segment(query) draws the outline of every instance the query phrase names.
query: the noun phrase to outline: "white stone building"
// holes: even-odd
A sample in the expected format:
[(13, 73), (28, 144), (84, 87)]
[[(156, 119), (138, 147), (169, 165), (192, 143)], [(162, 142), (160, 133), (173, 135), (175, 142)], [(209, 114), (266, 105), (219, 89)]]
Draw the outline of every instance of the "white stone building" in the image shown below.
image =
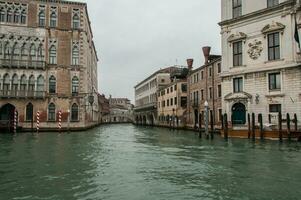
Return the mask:
[(296, 27), (301, 27), (301, 15), (299, 2), (294, 0), (222, 0), (222, 21), (218, 24), (221, 26), (222, 44), (222, 71), (223, 111), (225, 111), (234, 124), (245, 124), (247, 120), (247, 113), (263, 114), (265, 124), (269, 121), (269, 113), (272, 117), (269, 123), (273, 123), (277, 121), (278, 112), (282, 112), (284, 118), (287, 113), (296, 114), (301, 118), (301, 65), (300, 67), (301, 56), (298, 44), (295, 39), (295, 33)]

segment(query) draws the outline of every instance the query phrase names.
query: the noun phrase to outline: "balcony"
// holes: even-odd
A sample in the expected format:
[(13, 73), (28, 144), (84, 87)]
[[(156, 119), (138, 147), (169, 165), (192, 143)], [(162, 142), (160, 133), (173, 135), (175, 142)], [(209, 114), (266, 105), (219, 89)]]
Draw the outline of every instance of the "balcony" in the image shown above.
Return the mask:
[(16, 91), (0, 90), (0, 98), (4, 99), (5, 98), (23, 98), (40, 99), (44, 99), (46, 95), (46, 92), (42, 91), (19, 91), (21, 90)]
[(2, 59), (0, 59), (0, 67), (13, 68), (27, 69), (44, 70), (46, 65), (45, 61), (36, 61), (20, 60)]
[(156, 102), (154, 102), (152, 103), (145, 104), (138, 106), (137, 105), (134, 109), (136, 112), (143, 111), (151, 110), (155, 110), (156, 108)]

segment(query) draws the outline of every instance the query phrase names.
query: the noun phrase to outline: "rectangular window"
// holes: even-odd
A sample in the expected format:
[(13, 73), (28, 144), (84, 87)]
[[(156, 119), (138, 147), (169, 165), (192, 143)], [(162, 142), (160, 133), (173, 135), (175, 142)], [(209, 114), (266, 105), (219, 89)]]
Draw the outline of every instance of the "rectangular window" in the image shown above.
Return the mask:
[(173, 106), (173, 99), (170, 99), (170, 105)]
[(181, 87), (182, 92), (187, 92), (187, 85), (186, 84), (182, 84)]
[(174, 100), (174, 104), (177, 105), (177, 97), (175, 97)]
[(204, 90), (201, 90), (201, 99), (203, 102), (204, 98)]
[(204, 76), (204, 72), (202, 70), (201, 72), (201, 80), (203, 80)]
[(222, 90), (221, 85), (218, 85), (218, 97), (220, 98), (222, 95)]
[(268, 34), (268, 59), (271, 60), (275, 60), (280, 59), (280, 45), (279, 36), (279, 32), (275, 33)]
[(233, 66), (242, 66), (242, 41), (237, 41), (239, 42), (234, 42), (233, 45)]
[(243, 78), (234, 78), (233, 81), (233, 89), (234, 93), (238, 93), (243, 91)]
[(218, 63), (218, 73), (221, 73), (221, 63)]
[(169, 87), (167, 90), (167, 94), (169, 94)]
[(165, 101), (162, 101), (162, 107), (165, 107)]
[(270, 105), (269, 106), (269, 112), (272, 113), (277, 113), (281, 112), (281, 104), (272, 104)]
[(273, 7), (279, 4), (279, 0), (267, 0), (267, 5), (268, 9), (269, 7)]
[(222, 109), (219, 109), (218, 112), (219, 120), (221, 123), (222, 119)]
[(209, 98), (212, 99), (213, 97), (212, 91), (212, 87), (210, 87), (209, 90)]
[(186, 107), (187, 105), (187, 97), (181, 97), (181, 107)]
[(242, 0), (232, 0), (232, 10), (233, 18), (236, 18), (242, 15)]
[(173, 91), (173, 87), (171, 87), (170, 90), (171, 94)]
[(177, 85), (175, 85), (174, 88), (175, 92), (177, 89)]
[(212, 75), (212, 68), (210, 66), (209, 71), (209, 77), (213, 76)]
[(269, 74), (269, 90), (280, 90), (281, 88), (281, 78), (280, 73), (271, 73), (273, 74)]
[(167, 107), (169, 107), (169, 100), (167, 100)]

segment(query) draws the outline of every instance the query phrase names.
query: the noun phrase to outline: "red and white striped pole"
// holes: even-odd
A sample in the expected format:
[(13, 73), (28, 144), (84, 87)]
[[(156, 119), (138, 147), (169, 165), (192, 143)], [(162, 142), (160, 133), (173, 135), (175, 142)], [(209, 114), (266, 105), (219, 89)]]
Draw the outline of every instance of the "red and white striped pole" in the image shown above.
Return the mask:
[(40, 113), (41, 112), (37, 111), (37, 124), (36, 129), (37, 127), (37, 133), (39, 133), (40, 125)]
[(14, 130), (15, 135), (17, 132), (17, 111), (15, 108), (14, 113), (14, 128), (13, 126)]
[(59, 120), (58, 118), (59, 122), (58, 127), (59, 129), (60, 134), (61, 133), (62, 123), (61, 124), (62, 120), (62, 112), (60, 109), (59, 114), (59, 118), (58, 116)]

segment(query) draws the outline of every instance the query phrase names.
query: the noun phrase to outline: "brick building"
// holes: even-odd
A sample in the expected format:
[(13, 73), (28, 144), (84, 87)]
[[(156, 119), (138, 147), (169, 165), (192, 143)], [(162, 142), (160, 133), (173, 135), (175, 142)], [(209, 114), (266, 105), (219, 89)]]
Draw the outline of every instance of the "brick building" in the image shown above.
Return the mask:
[(70, 126), (74, 128), (85, 128), (93, 125), (98, 122), (97, 79), (97, 65), (98, 59), (93, 40), (93, 36), (91, 28), (86, 3), (54, 0), (7, 0), (0, 2), (0, 112), (0, 126), (6, 126), (11, 123), (13, 116), (12, 112), (16, 109), (18, 113), (18, 125), (24, 129), (35, 127), (36, 115), (38, 110), (40, 113), (40, 127), (47, 129), (56, 128), (58, 125), (58, 111), (62, 111), (62, 117), (63, 127)]
[(204, 121), (205, 107), (204, 105), (207, 100), (209, 106), (209, 113), (210, 117), (209, 119), (213, 118), (213, 124), (217, 125), (221, 124), (222, 106), (221, 97), (222, 99), (221, 82), (221, 56), (217, 55), (210, 55), (210, 47), (204, 47), (203, 51), (205, 59), (205, 64), (197, 69), (192, 70), (192, 60), (189, 66), (191, 70), (189, 74), (188, 81), (188, 98), (187, 117), (186, 122), (187, 126), (193, 128), (199, 126), (200, 115)]

